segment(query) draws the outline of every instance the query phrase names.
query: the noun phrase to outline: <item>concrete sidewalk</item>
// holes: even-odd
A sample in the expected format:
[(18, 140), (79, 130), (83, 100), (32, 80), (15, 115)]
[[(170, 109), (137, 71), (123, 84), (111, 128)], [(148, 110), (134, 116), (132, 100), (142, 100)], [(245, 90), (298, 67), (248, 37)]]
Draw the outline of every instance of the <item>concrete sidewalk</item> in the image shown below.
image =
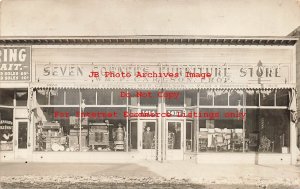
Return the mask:
[(179, 182), (201, 184), (237, 184), (260, 185), (270, 185), (279, 184), (291, 186), (300, 186), (300, 168), (289, 165), (275, 165), (271, 166), (253, 165), (210, 165), (196, 164), (192, 162), (184, 161), (171, 161), (162, 163), (151, 161), (141, 161), (134, 164), (104, 164), (56, 163), (0, 163), (0, 182), (27, 182), (31, 180), (35, 180), (49, 182), (63, 182), (67, 180), (69, 182), (91, 182), (95, 181), (112, 182), (142, 182), (146, 179), (147, 182)]
[(154, 162), (143, 162), (139, 164), (146, 167), (151, 171), (158, 175), (163, 177), (167, 179), (173, 178), (180, 179), (187, 179), (193, 183), (207, 184), (211, 183), (218, 184), (251, 184), (255, 185), (260, 184), (276, 184), (295, 185), (300, 187), (300, 167), (289, 165), (239, 165), (241, 164), (235, 165), (201, 164), (196, 164), (192, 162), (184, 161), (171, 161), (162, 163)]
[(85, 163), (84, 164), (78, 163), (0, 163), (0, 176), (25, 176), (23, 175), (32, 176), (108, 176), (131, 177), (159, 177), (155, 173), (148, 170), (147, 167), (134, 164), (107, 164)]

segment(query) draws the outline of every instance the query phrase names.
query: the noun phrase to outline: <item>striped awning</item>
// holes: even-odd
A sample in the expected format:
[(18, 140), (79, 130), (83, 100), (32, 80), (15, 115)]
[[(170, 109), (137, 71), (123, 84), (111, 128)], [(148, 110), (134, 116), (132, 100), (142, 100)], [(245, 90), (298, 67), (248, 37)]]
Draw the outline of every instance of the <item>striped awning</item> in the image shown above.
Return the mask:
[(200, 83), (202, 84), (196, 83), (137, 83), (139, 82), (131, 83), (120, 83), (116, 82), (112, 83), (111, 82), (101, 83), (88, 83), (84, 82), (78, 83), (41, 83), (38, 82), (34, 83), (30, 83), (30, 88), (49, 89), (53, 88), (60, 89), (149, 89), (153, 90), (158, 89), (179, 90), (190, 89), (207, 89), (236, 90), (259, 89), (263, 90), (272, 89), (295, 89), (297, 84), (237, 84), (222, 84)]

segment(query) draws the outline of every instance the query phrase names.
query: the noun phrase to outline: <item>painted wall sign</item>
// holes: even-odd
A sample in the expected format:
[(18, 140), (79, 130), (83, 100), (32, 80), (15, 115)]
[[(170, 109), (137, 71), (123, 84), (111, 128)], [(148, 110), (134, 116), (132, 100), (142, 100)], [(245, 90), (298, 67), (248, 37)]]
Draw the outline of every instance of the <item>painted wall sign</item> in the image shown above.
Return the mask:
[(29, 47), (10, 47), (6, 46), (4, 47), (0, 47), (0, 81), (30, 81), (31, 63), (31, 48)]
[(41, 63), (36, 65), (36, 82), (47, 81), (52, 82), (59, 81), (62, 79), (74, 82), (83, 82), (85, 81), (106, 83), (113, 82), (140, 83), (148, 83), (167, 84), (176, 83), (201, 84), (272, 84), (285, 84), (292, 83), (291, 64), (271, 64), (263, 63), (258, 60), (257, 63), (248, 64), (218, 63), (220, 64), (191, 63), (187, 63), (183, 65), (169, 63), (169, 64), (124, 64), (94, 64), (90, 63), (82, 64), (71, 64)]

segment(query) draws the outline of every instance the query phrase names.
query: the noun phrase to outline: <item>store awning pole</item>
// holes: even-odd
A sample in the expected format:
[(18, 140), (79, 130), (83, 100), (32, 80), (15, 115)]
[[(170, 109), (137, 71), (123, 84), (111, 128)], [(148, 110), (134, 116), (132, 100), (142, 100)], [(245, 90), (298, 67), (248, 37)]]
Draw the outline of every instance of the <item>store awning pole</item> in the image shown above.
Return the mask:
[(82, 99), (81, 92), (79, 88), (79, 95), (80, 99), (79, 104), (80, 102), (80, 109), (79, 124), (79, 132), (80, 130), (79, 135), (79, 151), (81, 151), (81, 138), (82, 140), (81, 134), (82, 136), (81, 129), (82, 123), (81, 114), (81, 110), (82, 106), (81, 108)]
[[(242, 135), (243, 133), (243, 139), (242, 137), (243, 142), (242, 140), (243, 144), (243, 154), (245, 151), (245, 122), (246, 116), (242, 118), (243, 124), (243, 131)], [(246, 104), (245, 99), (245, 95), (246, 97), (245, 92), (243, 92), (243, 114), (242, 115), (246, 114), (245, 113), (245, 102)]]

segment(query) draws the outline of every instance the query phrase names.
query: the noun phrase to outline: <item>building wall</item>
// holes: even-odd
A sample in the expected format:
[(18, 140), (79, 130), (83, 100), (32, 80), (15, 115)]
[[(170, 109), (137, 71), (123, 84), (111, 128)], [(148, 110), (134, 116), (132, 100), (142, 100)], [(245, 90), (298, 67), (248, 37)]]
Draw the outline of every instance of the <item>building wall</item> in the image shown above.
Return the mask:
[(79, 46), (75, 47), (63, 47), (53, 48), (33, 47), (32, 50), (33, 58), (32, 62), (100, 62), (107, 63), (112, 62), (149, 63), (153, 62), (155, 63), (159, 62), (182, 63), (194, 62), (199, 63), (216, 63), (214, 64), (223, 63), (256, 63), (260, 60), (264, 63), (271, 64), (269, 63), (277, 64), (279, 63), (284, 64), (293, 62), (293, 52), (291, 47), (263, 47), (253, 46), (249, 47), (221, 46), (218, 47), (214, 46), (209, 47), (205, 46), (190, 46), (186, 47), (172, 46), (152, 46), (144, 46), (134, 47), (116, 46), (115, 48), (103, 47), (100, 46), (83, 48)]

